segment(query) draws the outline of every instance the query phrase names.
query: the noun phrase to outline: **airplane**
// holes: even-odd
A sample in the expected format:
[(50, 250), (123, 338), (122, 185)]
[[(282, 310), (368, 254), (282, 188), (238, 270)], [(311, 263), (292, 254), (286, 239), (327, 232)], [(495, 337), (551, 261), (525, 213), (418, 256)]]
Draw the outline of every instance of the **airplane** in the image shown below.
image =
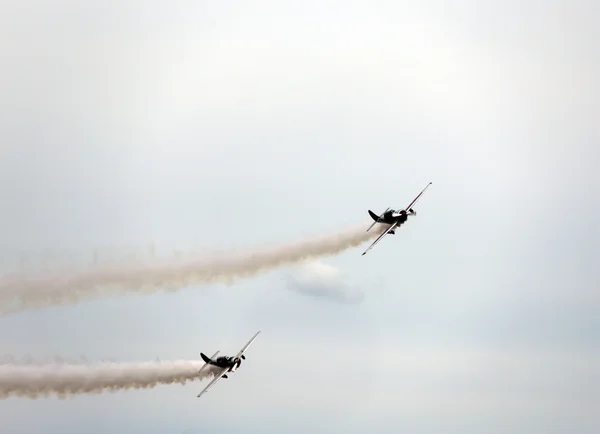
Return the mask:
[(199, 397), (211, 388), (222, 378), (228, 379), (227, 373), (233, 373), (240, 367), (242, 360), (246, 360), (243, 354), (245, 352), (258, 336), (261, 331), (258, 331), (238, 353), (235, 357), (222, 356), (215, 359), (215, 356), (220, 352), (218, 351), (210, 358), (203, 353), (199, 353), (205, 363), (200, 371), (205, 367), (209, 366), (218, 368), (213, 379), (197, 397)]
[(406, 222), (409, 215), (414, 216), (417, 214), (412, 208), (417, 201), (432, 183), (430, 181), (425, 187), (405, 209), (399, 210), (395, 210), (388, 207), (382, 214), (378, 215), (368, 209), (369, 214), (374, 221), (367, 230), (367, 232), (377, 223), (388, 224), (389, 226), (362, 254), (363, 256), (388, 234), (395, 235), (395, 228), (400, 226)]

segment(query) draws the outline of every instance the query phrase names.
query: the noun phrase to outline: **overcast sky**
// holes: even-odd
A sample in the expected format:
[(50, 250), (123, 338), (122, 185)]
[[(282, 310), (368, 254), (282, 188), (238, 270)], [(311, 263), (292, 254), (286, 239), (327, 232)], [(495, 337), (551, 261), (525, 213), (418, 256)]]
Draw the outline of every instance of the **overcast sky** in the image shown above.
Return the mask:
[(307, 267), (314, 273), (308, 281), (293, 270), (282, 270), (227, 286), (192, 287), (174, 294), (100, 301), (2, 318), (0, 345), (3, 354), (144, 360), (198, 358), (200, 351), (235, 353), (257, 329), (263, 330), (239, 372), (198, 400), (203, 383), (57, 400), (6, 400), (0, 407), (1, 424), (12, 433), (336, 433), (599, 433), (600, 367), (599, 176), (598, 31), (592, 31), (600, 16), (596, 1), (288, 1), (38, 1), (0, 2), (0, 207), (2, 268), (9, 269), (46, 253), (56, 260), (90, 261), (94, 252), (142, 250), (152, 242), (166, 255), (175, 249), (206, 251), (245, 249), (330, 233), (368, 220), (367, 211), (406, 206), (429, 180), (434, 183), (417, 206), (418, 216), (363, 257), (363, 246)]

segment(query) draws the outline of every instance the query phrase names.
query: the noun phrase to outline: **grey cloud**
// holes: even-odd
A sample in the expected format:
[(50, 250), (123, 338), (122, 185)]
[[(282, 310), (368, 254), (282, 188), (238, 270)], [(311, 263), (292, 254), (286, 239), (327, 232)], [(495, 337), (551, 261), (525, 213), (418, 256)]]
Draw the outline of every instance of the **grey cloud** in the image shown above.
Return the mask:
[(346, 304), (359, 304), (364, 300), (365, 296), (363, 292), (355, 286), (346, 282), (338, 269), (332, 266), (319, 262), (308, 262), (297, 268), (290, 273), (287, 280), (288, 288), (300, 294), (329, 301)]
[[(45, 247), (59, 260), (92, 262), (96, 247), (100, 263), (111, 259), (103, 246), (114, 246), (120, 257), (126, 245), (145, 246), (153, 240), (164, 256), (172, 249), (227, 252), (325, 234), (368, 217), (365, 209), (404, 205), (430, 176), (435, 187), (419, 205), (419, 217), (364, 259), (355, 250), (334, 263), (356, 275), (369, 298), (356, 309), (333, 309), (327, 304), (361, 298), (341, 275), (319, 279), (296, 269), (286, 281), (287, 291), (258, 279), (228, 288), (81, 304), (77, 309), (55, 308), (5, 318), (0, 336), (4, 354), (129, 359), (195, 357), (203, 348), (237, 350), (245, 330), (261, 327), (266, 333), (252, 350), (252, 358), (236, 379), (220, 385), (197, 413), (193, 387), (166, 387), (150, 391), (86, 397), (67, 402), (4, 400), (0, 414), (7, 431), (29, 433), (84, 432), (99, 426), (106, 432), (181, 432), (195, 426), (205, 432), (396, 432), (399, 425), (409, 432), (557, 432), (599, 433), (597, 366), (582, 363), (598, 351), (598, 209), (597, 91), (593, 84), (600, 68), (596, 51), (598, 9), (592, 0), (569, 2), (466, 1), (449, 8), (442, 2), (318, 2), (279, 2), (102, 2), (3, 2), (0, 19), (3, 78), (0, 82), (0, 189), (3, 230), (2, 261), (18, 268), (23, 250), (26, 266), (39, 267)], [(514, 354), (516, 345), (539, 353), (543, 347), (575, 361), (564, 366), (545, 353), (535, 360)], [(236, 393), (235, 418), (222, 405)], [(481, 346), (496, 346), (499, 355), (481, 355)], [(426, 341), (432, 344), (431, 356), (419, 352)], [(377, 300), (378, 287), (387, 287), (384, 300)], [(373, 375), (372, 358), (382, 363)], [(255, 296), (264, 287), (270, 297)]]

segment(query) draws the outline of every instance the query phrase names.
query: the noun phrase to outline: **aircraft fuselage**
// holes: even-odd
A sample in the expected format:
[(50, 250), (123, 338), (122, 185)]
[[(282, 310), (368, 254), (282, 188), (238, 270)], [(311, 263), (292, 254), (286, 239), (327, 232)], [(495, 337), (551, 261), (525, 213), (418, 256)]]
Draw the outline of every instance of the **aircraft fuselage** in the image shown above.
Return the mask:
[(400, 224), (405, 223), (408, 217), (408, 214), (400, 212), (401, 213), (391, 210), (384, 213), (384, 214), (380, 222), (388, 224), (392, 224), (397, 222)]
[(234, 372), (238, 369), (241, 364), (242, 359), (224, 356), (218, 357), (217, 359), (213, 360), (208, 357), (201, 352), (201, 356), (205, 363), (221, 368), (228, 368), (228, 372)]
[(369, 209), (369, 214), (374, 221), (379, 223), (388, 224), (393, 224), (397, 222), (400, 225), (407, 221), (409, 214), (414, 215), (414, 211), (411, 209), (408, 213), (404, 210), (400, 211), (393, 210), (389, 210), (385, 212), (380, 216), (379, 216)]

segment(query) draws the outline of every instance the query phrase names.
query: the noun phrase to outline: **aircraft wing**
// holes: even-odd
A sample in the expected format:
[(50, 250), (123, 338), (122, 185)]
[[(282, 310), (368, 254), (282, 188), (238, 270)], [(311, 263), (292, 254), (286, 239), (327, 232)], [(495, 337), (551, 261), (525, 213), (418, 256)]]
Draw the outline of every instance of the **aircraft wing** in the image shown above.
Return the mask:
[(364, 255), (369, 251), (380, 241), (392, 230), (397, 226), (398, 226), (398, 222), (394, 223), (388, 227), (388, 229), (379, 236), (365, 251), (362, 255)]
[(205, 393), (211, 388), (221, 379), (223, 374), (227, 372), (229, 368), (225, 367), (227, 368), (222, 368), (215, 374), (215, 378), (205, 387), (205, 389), (200, 392), (197, 396), (198, 397), (199, 397)]
[(406, 210), (408, 211), (418, 200), (427, 189), (432, 183), (433, 182), (429, 182), (425, 187), (405, 209)]
[(258, 336), (261, 332), (262, 331), (258, 331), (247, 343), (239, 352), (235, 357), (237, 358), (241, 357), (244, 352), (245, 352)]

